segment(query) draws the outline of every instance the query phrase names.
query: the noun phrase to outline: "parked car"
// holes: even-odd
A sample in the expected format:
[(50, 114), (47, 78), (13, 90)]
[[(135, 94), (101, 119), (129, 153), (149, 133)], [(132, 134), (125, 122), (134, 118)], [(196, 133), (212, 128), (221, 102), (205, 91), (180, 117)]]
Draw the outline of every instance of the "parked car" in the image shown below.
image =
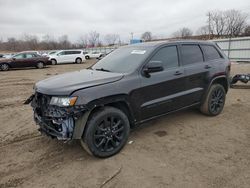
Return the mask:
[(52, 65), (54, 65), (64, 63), (77, 63), (79, 64), (85, 61), (86, 60), (85, 57), (83, 50), (61, 50), (49, 56), (50, 61), (51, 59)]
[(23, 53), (19, 53), (9, 58), (6, 58), (0, 59), (0, 66), (1, 70), (6, 71), (7, 71), (11, 68), (15, 68), (30, 67), (43, 68), (47, 65), (51, 64), (51, 63), (48, 59), (48, 57), (43, 57), (37, 54), (38, 53), (28, 52), (21, 52)]
[(33, 108), (35, 120), (39, 127), (39, 131), (59, 140), (66, 140), (79, 139), (84, 147), (93, 155), (99, 157), (109, 157), (119, 152), (127, 142), (130, 130), (137, 125), (152, 119), (180, 110), (193, 107), (199, 107), (201, 112), (209, 116), (215, 116), (221, 113), (223, 109), (229, 85), (228, 78), (230, 70), (230, 63), (227, 57), (214, 43), (202, 41), (172, 41), (167, 42), (159, 42), (145, 43), (125, 46), (116, 50), (89, 68), (84, 70), (58, 75), (37, 83), (34, 89), (35, 93), (25, 103), (31, 102)]
[(5, 54), (4, 53), (3, 58), (10, 58), (15, 55), (14, 53), (10, 53), (9, 54)]
[(104, 55), (104, 54), (100, 52), (92, 52), (85, 54), (85, 56), (86, 59), (97, 58), (95, 59), (100, 58)]

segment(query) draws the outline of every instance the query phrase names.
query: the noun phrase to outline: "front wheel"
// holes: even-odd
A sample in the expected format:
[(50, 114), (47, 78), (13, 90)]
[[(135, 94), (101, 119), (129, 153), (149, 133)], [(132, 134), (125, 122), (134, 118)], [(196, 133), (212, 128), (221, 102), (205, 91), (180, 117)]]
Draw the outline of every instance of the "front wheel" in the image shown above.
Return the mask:
[(105, 108), (94, 113), (91, 117), (86, 126), (86, 129), (81, 142), (84, 148), (86, 143), (87, 148), (94, 156), (103, 158), (105, 157), (109, 157), (113, 155), (118, 153), (125, 145), (127, 141), (129, 135), (130, 127), (128, 117), (120, 110), (116, 108), (110, 107), (105, 107)]
[(75, 63), (80, 64), (82, 63), (82, 59), (81, 58), (77, 58), (75, 61)]
[(5, 63), (0, 66), (1, 70), (6, 71), (8, 71), (10, 68), (11, 67), (7, 64)]
[(221, 113), (224, 107), (226, 97), (226, 93), (224, 88), (222, 85), (218, 84), (215, 84), (211, 86), (206, 96), (205, 100), (201, 106), (200, 108), (201, 112), (207, 115), (211, 116), (215, 116)]

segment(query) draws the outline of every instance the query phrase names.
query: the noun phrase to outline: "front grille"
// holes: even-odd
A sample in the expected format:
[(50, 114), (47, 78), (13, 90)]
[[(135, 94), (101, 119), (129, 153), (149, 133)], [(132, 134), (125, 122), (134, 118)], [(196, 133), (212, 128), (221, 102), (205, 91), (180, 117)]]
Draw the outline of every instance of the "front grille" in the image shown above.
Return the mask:
[(44, 114), (47, 110), (49, 106), (51, 98), (51, 96), (36, 92), (35, 95), (34, 99), (36, 112), (39, 114), (37, 115), (44, 116)]

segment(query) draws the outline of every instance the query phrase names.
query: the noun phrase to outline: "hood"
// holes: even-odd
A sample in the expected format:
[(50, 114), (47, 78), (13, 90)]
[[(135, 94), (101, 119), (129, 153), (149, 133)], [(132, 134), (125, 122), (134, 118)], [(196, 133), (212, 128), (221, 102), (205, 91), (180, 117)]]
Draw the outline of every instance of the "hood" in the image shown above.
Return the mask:
[(52, 77), (41, 81), (37, 83), (36, 82), (35, 89), (36, 91), (44, 94), (51, 95), (62, 95), (67, 96), (69, 95), (76, 90), (87, 88), (99, 85), (101, 85), (113, 82), (120, 80), (123, 76), (123, 74), (119, 73), (113, 73), (109, 72), (99, 71), (85, 69), (83, 70), (77, 71), (63, 74)]
[(0, 58), (0, 63), (5, 62), (9, 62), (13, 59), (7, 58)]

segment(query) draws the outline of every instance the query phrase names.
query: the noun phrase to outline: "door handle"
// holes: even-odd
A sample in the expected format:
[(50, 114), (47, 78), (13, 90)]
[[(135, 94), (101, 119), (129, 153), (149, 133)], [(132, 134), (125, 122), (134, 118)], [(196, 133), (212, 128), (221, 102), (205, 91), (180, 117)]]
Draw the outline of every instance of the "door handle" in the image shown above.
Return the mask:
[(204, 69), (205, 68), (206, 69), (210, 69), (212, 67), (209, 65), (205, 65)]
[(178, 75), (184, 74), (182, 72), (178, 71), (177, 71), (173, 74), (177, 76)]

